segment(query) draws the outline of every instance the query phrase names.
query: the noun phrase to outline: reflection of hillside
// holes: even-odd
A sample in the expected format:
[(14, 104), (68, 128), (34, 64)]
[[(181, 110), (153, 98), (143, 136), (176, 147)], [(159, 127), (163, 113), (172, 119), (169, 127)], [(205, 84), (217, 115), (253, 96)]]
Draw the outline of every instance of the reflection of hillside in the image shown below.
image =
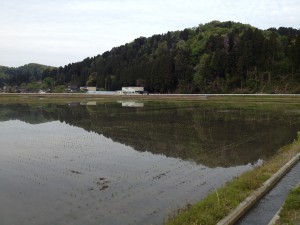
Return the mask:
[(32, 106), (16, 104), (12, 104), (8, 105), (0, 105), (0, 121), (14, 120), (16, 119), (24, 121), (31, 124), (36, 124), (43, 123), (51, 121), (53, 121), (53, 119), (49, 118), (50, 119), (45, 118), (44, 115), (45, 109), (39, 106)]
[[(17, 106), (6, 106), (4, 111), (11, 112), (12, 118), (23, 120), (27, 122), (34, 120), (33, 114), (40, 120), (60, 120), (75, 126), (81, 127), (87, 130), (96, 132), (123, 144), (128, 145), (139, 151), (147, 151), (168, 156), (191, 160), (211, 167), (239, 165), (256, 162), (259, 158), (266, 158), (271, 155), (281, 146), (292, 141), (297, 131), (297, 127), (291, 115), (272, 112), (247, 110), (219, 111), (212, 108), (175, 107), (171, 104), (147, 106), (143, 108), (123, 108), (117, 103), (107, 103), (94, 106), (81, 106), (47, 105), (42, 108), (34, 108), (24, 104), (21, 108), (22, 113), (18, 112)], [(2, 120), (3, 111), (1, 105), (0, 115)]]

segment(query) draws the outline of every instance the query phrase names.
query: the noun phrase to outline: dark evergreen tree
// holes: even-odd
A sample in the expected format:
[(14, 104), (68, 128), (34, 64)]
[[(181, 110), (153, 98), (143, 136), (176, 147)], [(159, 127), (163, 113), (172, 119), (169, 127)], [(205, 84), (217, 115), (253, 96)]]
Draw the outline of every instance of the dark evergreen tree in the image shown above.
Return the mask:
[(214, 21), (194, 28), (154, 35), (148, 38), (140, 37), (131, 42), (94, 57), (88, 57), (81, 62), (73, 63), (58, 68), (40, 67), (29, 65), (18, 68), (12, 68), (0, 67), (0, 86), (6, 83), (19, 85), (30, 82), (43, 80), (48, 77), (52, 77), (54, 85), (61, 85), (74, 84), (79, 86), (88, 85), (94, 85), (101, 89), (116, 90), (124, 86), (143, 85), (149, 92), (170, 93), (188, 93), (211, 92), (209, 93), (242, 91), (255, 92), (273, 92), (270, 88), (265, 88), (274, 85), (273, 89), (286, 92), (288, 88), (277, 89), (281, 86), (291, 85), (295, 82), (300, 82), (300, 31), (295, 29), (282, 27), (278, 29), (272, 28), (265, 31), (240, 23)]

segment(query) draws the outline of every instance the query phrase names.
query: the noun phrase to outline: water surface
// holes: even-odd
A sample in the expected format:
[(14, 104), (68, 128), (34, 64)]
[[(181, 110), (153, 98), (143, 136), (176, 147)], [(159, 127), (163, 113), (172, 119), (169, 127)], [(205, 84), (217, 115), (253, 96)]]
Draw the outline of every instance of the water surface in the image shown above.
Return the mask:
[(233, 108), (228, 109), (193, 103), (140, 103), (136, 104), (119, 102), (103, 103), (86, 103), (54, 104), (41, 104), (37, 105), (19, 104), (0, 105), (0, 199), (0, 224), (148, 224), (159, 224), (174, 210), (201, 199), (228, 181), (274, 154), (279, 147), (292, 141), (295, 137), (298, 126), (297, 113), (279, 110), (260, 110)]

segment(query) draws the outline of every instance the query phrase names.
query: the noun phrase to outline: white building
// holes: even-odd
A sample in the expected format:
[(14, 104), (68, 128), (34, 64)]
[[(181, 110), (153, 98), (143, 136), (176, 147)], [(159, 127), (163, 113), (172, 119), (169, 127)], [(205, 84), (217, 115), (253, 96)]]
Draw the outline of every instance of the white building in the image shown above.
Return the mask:
[(118, 92), (118, 94), (125, 94), (123, 95), (132, 94), (143, 94), (144, 92), (144, 87), (122, 87), (122, 92)]

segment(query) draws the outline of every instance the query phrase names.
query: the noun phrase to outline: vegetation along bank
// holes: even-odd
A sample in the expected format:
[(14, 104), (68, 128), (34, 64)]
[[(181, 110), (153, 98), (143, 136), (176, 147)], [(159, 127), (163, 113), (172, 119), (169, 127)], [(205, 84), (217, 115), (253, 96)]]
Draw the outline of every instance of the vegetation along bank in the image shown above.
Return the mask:
[[(170, 225), (193, 224), (215, 225), (226, 216), (250, 195), (256, 190), (261, 187), (263, 183), (267, 180), (274, 174), (284, 165), (296, 155), (300, 152), (300, 136), (298, 133), (298, 138), (291, 144), (280, 149), (276, 155), (269, 160), (263, 163), (263, 165), (243, 174), (239, 177), (236, 178), (223, 187), (218, 189), (203, 200), (188, 208), (180, 210), (171, 215), (166, 224)], [(297, 205), (295, 205), (293, 211), (297, 214), (285, 214), (288, 218), (293, 217), (299, 218), (299, 211), (297, 213)], [(298, 193), (296, 189), (295, 193)]]
[(279, 215), (279, 219), (277, 220), (275, 224), (277, 225), (281, 225), (288, 224), (295, 225), (300, 224), (300, 182), (299, 185), (293, 190), (291, 192), (285, 202), (285, 203), (282, 208)]

